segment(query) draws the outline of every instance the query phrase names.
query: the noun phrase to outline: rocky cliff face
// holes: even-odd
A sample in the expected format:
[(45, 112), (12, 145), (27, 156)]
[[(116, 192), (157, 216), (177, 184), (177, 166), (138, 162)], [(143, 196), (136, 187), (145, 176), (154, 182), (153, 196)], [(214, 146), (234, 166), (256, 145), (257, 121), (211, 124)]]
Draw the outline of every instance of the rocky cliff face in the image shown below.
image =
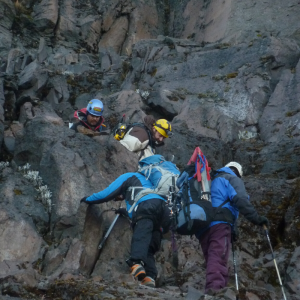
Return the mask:
[[(300, 42), (300, 1), (290, 0), (283, 1), (199, 0), (130, 1), (126, 0), (74, 0), (0, 0), (0, 224), (0, 284), (2, 299), (200, 299), (205, 282), (205, 265), (197, 239), (177, 236), (178, 261), (173, 261), (171, 237), (167, 235), (157, 256), (159, 274), (157, 291), (141, 289), (130, 277), (125, 262), (129, 250), (131, 230), (127, 220), (119, 219), (100, 255), (97, 250), (98, 243), (115, 216), (111, 209), (119, 205), (110, 203), (88, 207), (78, 204), (81, 198), (104, 188), (120, 175), (136, 169), (138, 159), (110, 136), (87, 137), (69, 130), (68, 125), (75, 109), (84, 107), (91, 98), (104, 97), (104, 114), (109, 132), (124, 112), (130, 121), (137, 121), (148, 113), (171, 120), (175, 134), (159, 152), (166, 156), (173, 154), (179, 168), (184, 167), (196, 146), (200, 146), (212, 167), (216, 169), (233, 159), (244, 165), (246, 187), (258, 212), (267, 216), (271, 222), (270, 235), (288, 299), (299, 299), (300, 258), (300, 170), (300, 101)], [(242, 216), (239, 221), (240, 237), (236, 247), (241, 294), (242, 299), (282, 299), (277, 277), (266, 238), (260, 228), (251, 226)], [(235, 299), (234, 292), (229, 288), (219, 299)], [(234, 286), (232, 266), (230, 286)]]

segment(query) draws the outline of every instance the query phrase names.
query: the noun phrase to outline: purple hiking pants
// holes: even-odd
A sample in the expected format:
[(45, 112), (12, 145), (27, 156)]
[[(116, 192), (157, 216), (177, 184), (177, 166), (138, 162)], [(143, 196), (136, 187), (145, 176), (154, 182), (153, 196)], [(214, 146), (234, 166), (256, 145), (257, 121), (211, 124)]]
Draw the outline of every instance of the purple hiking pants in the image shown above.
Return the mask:
[(206, 262), (206, 283), (205, 290), (206, 294), (209, 289), (217, 291), (225, 287), (226, 287), (228, 279), (228, 269), (227, 264), (230, 250), (231, 240), (231, 225), (223, 223), (219, 223), (211, 227), (199, 238), (202, 249)]

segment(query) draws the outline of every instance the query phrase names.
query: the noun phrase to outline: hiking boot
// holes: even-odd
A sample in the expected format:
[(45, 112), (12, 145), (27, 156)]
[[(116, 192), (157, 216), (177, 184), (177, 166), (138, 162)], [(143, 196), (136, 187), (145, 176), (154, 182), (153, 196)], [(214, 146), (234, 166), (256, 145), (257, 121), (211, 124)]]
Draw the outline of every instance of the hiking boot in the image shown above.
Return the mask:
[(141, 285), (142, 285), (150, 287), (155, 288), (155, 280), (152, 278), (148, 276), (147, 276), (142, 280)]
[(144, 267), (140, 264), (136, 264), (131, 267), (131, 275), (133, 275), (136, 280), (137, 278), (140, 282), (142, 280), (146, 277), (146, 273)]

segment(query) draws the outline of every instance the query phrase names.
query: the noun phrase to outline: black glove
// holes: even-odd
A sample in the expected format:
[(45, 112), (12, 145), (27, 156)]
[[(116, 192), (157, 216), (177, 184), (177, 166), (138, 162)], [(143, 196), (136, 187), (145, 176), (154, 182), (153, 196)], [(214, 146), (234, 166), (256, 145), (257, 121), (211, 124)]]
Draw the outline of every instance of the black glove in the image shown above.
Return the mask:
[(115, 214), (119, 214), (125, 217), (128, 217), (128, 213), (126, 209), (127, 208), (120, 208), (116, 210), (115, 209)]
[(89, 203), (85, 200), (89, 197), (83, 197), (80, 201), (81, 204), (83, 202), (88, 204)]
[(124, 196), (123, 195), (119, 195), (115, 197), (114, 200), (115, 201), (120, 201), (124, 200)]
[(269, 221), (266, 217), (262, 216), (259, 216), (258, 219), (258, 225), (262, 226), (265, 225), (268, 227), (269, 227)]

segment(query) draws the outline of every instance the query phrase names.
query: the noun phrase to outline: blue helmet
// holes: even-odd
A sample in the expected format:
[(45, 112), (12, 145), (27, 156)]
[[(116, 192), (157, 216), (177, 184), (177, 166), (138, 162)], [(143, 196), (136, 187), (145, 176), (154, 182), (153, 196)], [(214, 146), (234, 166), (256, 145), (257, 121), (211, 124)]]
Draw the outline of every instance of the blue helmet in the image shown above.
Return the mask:
[(94, 99), (90, 101), (87, 106), (87, 112), (95, 116), (102, 116), (103, 110), (103, 105), (102, 101), (101, 101), (97, 99)]

